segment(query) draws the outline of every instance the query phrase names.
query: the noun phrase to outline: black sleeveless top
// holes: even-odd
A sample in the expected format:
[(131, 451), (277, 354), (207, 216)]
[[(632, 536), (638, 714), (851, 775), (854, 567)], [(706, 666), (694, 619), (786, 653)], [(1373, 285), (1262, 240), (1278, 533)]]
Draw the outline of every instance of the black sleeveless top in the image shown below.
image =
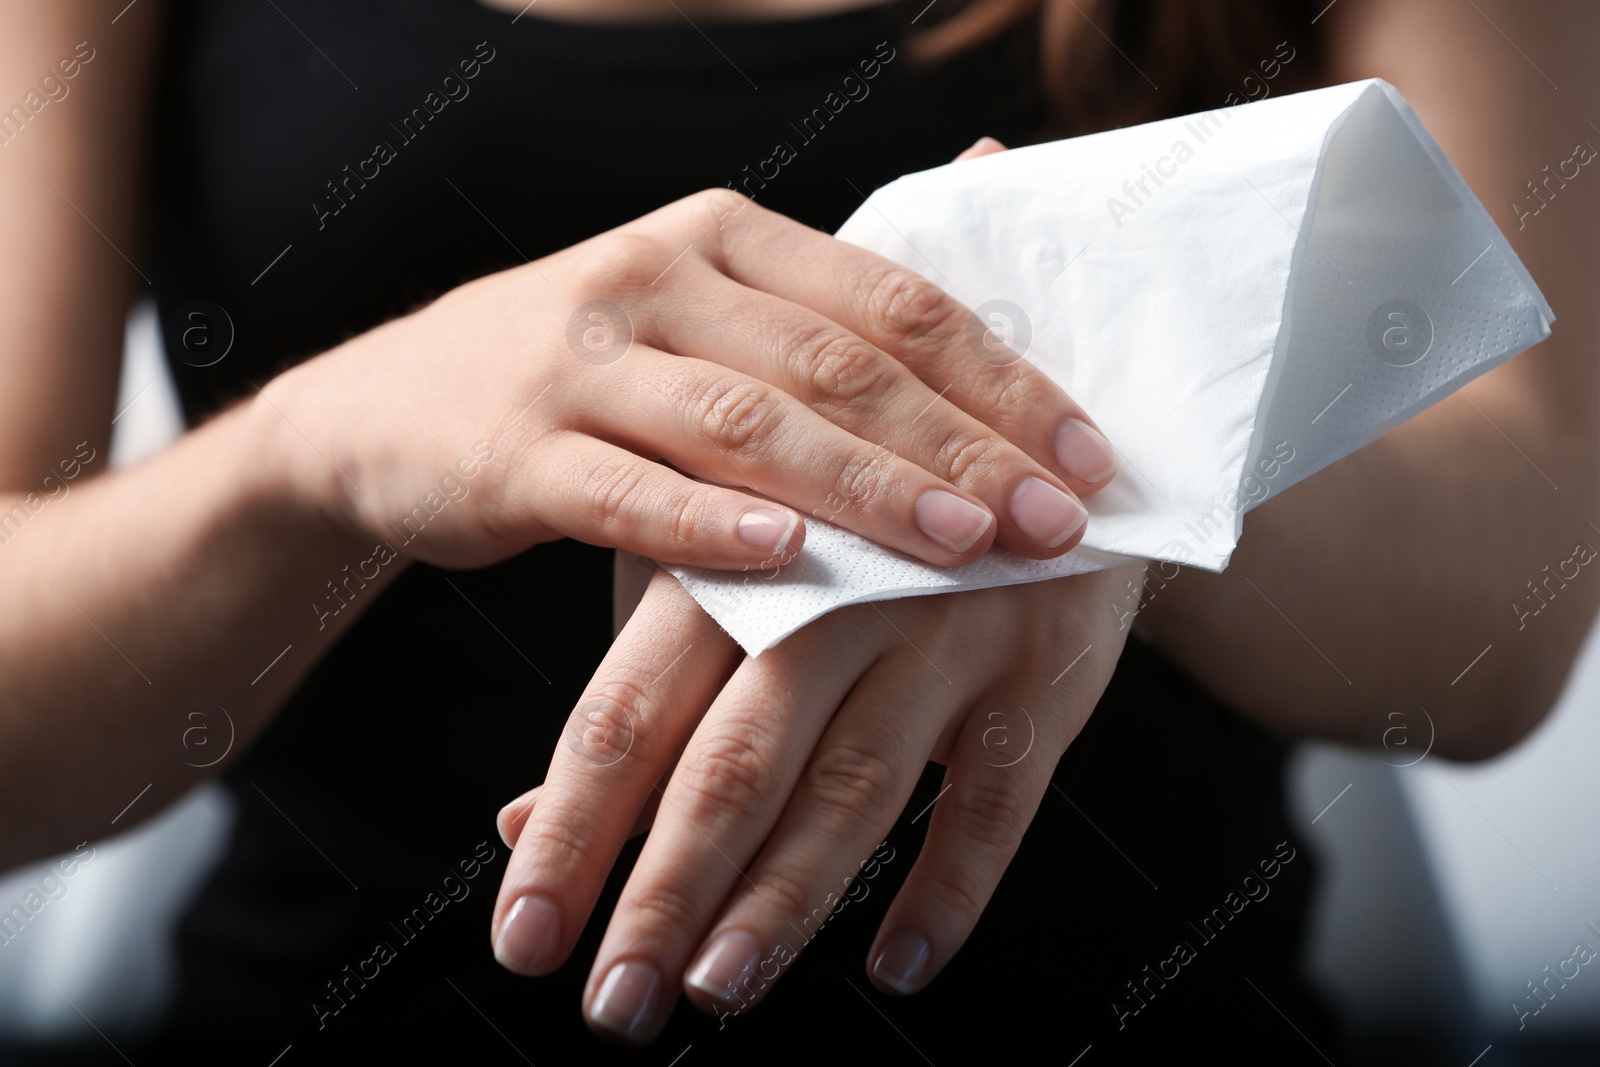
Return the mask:
[[(972, 1052), (1007, 1061), (1135, 1062), (1177, 1050), (1226, 1062), (1321, 1062), (1296, 1028), (1331, 1053), (1327, 1015), (1296, 973), (1313, 862), (1283, 816), (1284, 745), (1215, 703), (1154, 652), (1132, 641), (1100, 706), (1065, 758), (1014, 863), (968, 945), (923, 995), (881, 997), (863, 977), (864, 955), (928, 825), (909, 822), (939, 791), (938, 768), (926, 775), (889, 841), (895, 852), (865, 898), (828, 925), (762, 1008), (720, 1026), (682, 1003), (661, 1040), (643, 1056), (606, 1047), (583, 1028), (578, 998), (601, 931), (639, 845), (630, 845), (568, 967), (535, 981), (503, 973), (489, 953), (489, 916), (507, 854), (492, 825), (497, 808), (541, 779), (565, 718), (609, 642), (610, 553), (571, 542), (546, 545), (486, 571), (450, 574), (416, 565), (381, 595), (224, 779), (239, 816), (222, 861), (181, 924), (176, 997), (156, 1034), (121, 1044), (137, 1063), (219, 1062), (295, 1065), (412, 1052), (453, 1063), (667, 1062), (691, 1045), (682, 1062), (967, 1062)], [(915, 67), (902, 42), (925, 1), (798, 21), (734, 25), (679, 16), (650, 26), (582, 27), (492, 10), (468, 0), (199, 0), (170, 4), (150, 187), (155, 289), (163, 319), (183, 321), (192, 300), (224, 308), (236, 334), (231, 352), (211, 367), (171, 361), (191, 424), (283, 369), (469, 279), (567, 246), (699, 189), (745, 182), (784, 143), (793, 156), (756, 194), (761, 202), (826, 231), (838, 227), (866, 191), (902, 173), (944, 163), (983, 133), (1025, 144), (1039, 124), (1027, 41), (1008, 37), (934, 70)], [(830, 97), (847, 101), (823, 123), (799, 124)], [(379, 382), (349, 405), (383, 402)]]

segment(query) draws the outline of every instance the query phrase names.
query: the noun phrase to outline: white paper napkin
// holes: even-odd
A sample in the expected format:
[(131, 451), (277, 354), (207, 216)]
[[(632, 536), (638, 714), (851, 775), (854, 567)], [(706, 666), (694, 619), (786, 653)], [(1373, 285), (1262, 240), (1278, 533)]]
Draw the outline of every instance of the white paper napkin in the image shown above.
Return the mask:
[(1007, 343), (1079, 400), (1118, 448), (1122, 462), (1116, 481), (1086, 501), (1092, 515), (1081, 547), (1056, 561), (1031, 561), (998, 549), (962, 569), (933, 568), (811, 517), (802, 556), (774, 575), (670, 568), (697, 601), (753, 655), (828, 611), (856, 602), (1046, 579), (1106, 567), (1121, 557), (1142, 557), (1222, 570), (1241, 534), (1244, 510), (1358, 448), (1548, 334), (1554, 314), (1496, 226), (1398, 92), (1382, 80), (1370, 80), (988, 156), (904, 177), (875, 192), (837, 235), (926, 275), (975, 311), (992, 330), (974, 339), (973, 358), (1004, 360)]

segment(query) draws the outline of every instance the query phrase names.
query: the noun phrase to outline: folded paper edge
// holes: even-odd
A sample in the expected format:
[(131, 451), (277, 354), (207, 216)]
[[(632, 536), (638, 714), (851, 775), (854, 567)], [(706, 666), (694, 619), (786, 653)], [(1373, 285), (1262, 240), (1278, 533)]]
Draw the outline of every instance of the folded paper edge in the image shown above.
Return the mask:
[[(662, 568), (666, 569), (724, 632), (735, 641), (753, 659), (769, 649), (774, 648), (818, 620), (843, 608), (886, 600), (904, 600), (911, 597), (930, 597), (936, 593), (972, 592), (979, 589), (1004, 589), (1010, 585), (1028, 585), (1043, 581), (1054, 581), (1048, 577), (1024, 576), (1020, 574), (969, 589), (952, 585), (919, 585), (868, 590), (836, 603), (822, 613), (754, 641), (746, 641), (731, 629), (714, 608), (704, 605), (689, 587), (695, 576), (686, 567), (662, 564)], [(1089, 574), (1142, 560), (1142, 557), (1128, 557), (1112, 552), (1099, 552), (1093, 549), (1073, 549), (1071, 555), (1092, 564), (1076, 574)], [(723, 597), (714, 597), (714, 603), (729, 603)], [(1061, 577), (1071, 577), (1075, 575), (1063, 573)]]
[(1543, 317), (1547, 335), (1556, 318), (1554, 312), (1537, 284), (1510, 244), (1509, 240), (1405, 98), (1393, 85), (1380, 78), (1371, 79), (1386, 96), (1390, 104), (1405, 122), (1455, 194), (1477, 218), (1493, 244), (1505, 259), (1536, 303)]
[[(1255, 427), (1236, 490), (1245, 497), (1245, 481), (1265, 449), (1266, 416), (1276, 397), (1288, 358), (1288, 346), (1293, 334), (1293, 308), (1297, 275), (1301, 274), (1311, 241), (1310, 235), (1315, 225), (1317, 204), (1320, 195), (1329, 154), (1336, 139), (1361, 101), (1379, 84), (1380, 79), (1368, 79), (1348, 86), (1362, 85), (1361, 90), (1352, 94), (1344, 106), (1329, 122), (1319, 147), (1312, 179), (1307, 188), (1294, 251), (1283, 292), (1278, 331), (1270, 364), (1255, 413)], [(1217, 574), (1225, 570), (1243, 535), (1245, 515), (1262, 501), (1255, 501), (1236, 512), (1233, 543), (1217, 569)]]
[[(1498, 367), (1549, 336), (1556, 316), (1500, 227), (1402, 95), (1386, 80), (1373, 77), (1329, 125), (1319, 156), (1316, 175), (1309, 192), (1301, 233), (1301, 245), (1307, 245), (1315, 224), (1316, 207), (1327, 160), (1338, 135), (1369, 92), (1379, 92), (1432, 164), (1434, 170), (1488, 241), (1500, 254), (1540, 314), (1542, 328), (1539, 339), (1480, 361), (1439, 388), (1422, 396), (1395, 416), (1373, 427), (1369, 444), (1442, 399), (1444, 395)], [(1286, 291), (1282, 325), (1271, 371), (1256, 416), (1258, 432), (1251, 445), (1252, 460), (1264, 447), (1265, 416), (1275, 398), (1293, 331), (1291, 306), (1294, 288), (1292, 280)], [(1339, 460), (1335, 459), (1300, 473), (1282, 488), (1288, 488)], [(1244, 514), (1269, 498), (1265, 497), (1239, 511), (1237, 536), (1242, 537)], [(1306, 253), (1302, 246), (1296, 252), (1291, 278), (1299, 269)], [(1345, 452), (1339, 459), (1359, 451), (1359, 447)]]

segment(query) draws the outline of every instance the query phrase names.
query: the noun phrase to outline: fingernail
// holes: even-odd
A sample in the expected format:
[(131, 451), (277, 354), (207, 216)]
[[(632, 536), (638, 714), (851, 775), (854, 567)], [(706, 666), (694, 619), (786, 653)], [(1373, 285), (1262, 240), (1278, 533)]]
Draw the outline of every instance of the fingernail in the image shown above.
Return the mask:
[(650, 1037), (656, 1004), (659, 999), (661, 980), (658, 970), (651, 964), (636, 960), (627, 960), (614, 965), (606, 976), (590, 1008), (589, 1017), (594, 1024), (630, 1041), (641, 1042)]
[(499, 964), (514, 972), (527, 975), (541, 975), (555, 969), (554, 955), (558, 947), (561, 930), (560, 911), (550, 899), (538, 894), (528, 894), (519, 898), (513, 905), (503, 921), (496, 940), (494, 954)]
[(1054, 438), (1054, 447), (1058, 460), (1069, 474), (1086, 482), (1101, 482), (1116, 472), (1118, 465), (1115, 451), (1107, 439), (1097, 430), (1082, 420), (1069, 417), (1058, 426)]
[(994, 518), (987, 510), (947, 491), (933, 489), (923, 493), (915, 504), (916, 523), (927, 537), (951, 551), (963, 553), (972, 547), (986, 531)]
[(901, 993), (909, 995), (921, 987), (921, 978), (927, 966), (930, 950), (925, 939), (912, 931), (901, 931), (889, 939), (873, 967), (873, 973), (880, 981)]
[(780, 555), (787, 547), (800, 521), (799, 514), (766, 509), (755, 509), (741, 516), (738, 526), (739, 537), (746, 544), (754, 548)]
[(760, 966), (762, 956), (760, 943), (751, 935), (741, 930), (728, 930), (718, 936), (687, 975), (685, 981), (693, 987), (722, 1002), (731, 1004), (737, 999), (732, 987), (736, 987), (740, 980)]
[(1088, 516), (1086, 509), (1076, 499), (1039, 478), (1028, 478), (1018, 485), (1010, 498), (1010, 516), (1024, 534), (1048, 548), (1053, 548), (1059, 545), (1084, 525)]

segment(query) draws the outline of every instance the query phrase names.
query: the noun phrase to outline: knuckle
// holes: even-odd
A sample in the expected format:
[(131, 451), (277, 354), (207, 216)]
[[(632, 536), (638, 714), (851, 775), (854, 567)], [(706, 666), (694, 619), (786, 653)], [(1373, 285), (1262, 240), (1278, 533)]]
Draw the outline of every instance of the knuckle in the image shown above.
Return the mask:
[(626, 901), (628, 909), (644, 919), (646, 923), (664, 930), (679, 932), (697, 929), (697, 925), (701, 920), (700, 910), (694, 903), (695, 891), (693, 887), (670, 881), (660, 881), (643, 886)]
[(596, 684), (577, 705), (569, 717), (568, 728), (570, 736), (578, 742), (575, 748), (581, 755), (608, 766), (629, 755), (640, 756), (647, 749), (646, 739), (658, 718), (658, 706), (645, 685), (634, 679), (623, 677), (612, 677)]
[(720, 245), (722, 237), (730, 226), (753, 217), (759, 209), (754, 200), (743, 192), (730, 187), (712, 187), (690, 198), (694, 205), (692, 209), (697, 233), (709, 244)]
[(557, 870), (591, 867), (602, 860), (597, 848), (602, 838), (592, 818), (579, 809), (561, 812), (558, 818), (548, 817), (548, 813), (540, 813), (537, 805), (517, 841), (517, 850), (528, 850)]
[(720, 496), (720, 490), (696, 486), (667, 511), (665, 537), (669, 545), (682, 548), (699, 543), (715, 524), (713, 517), (717, 510), (716, 503)]
[(983, 367), (976, 384), (983, 410), (994, 412), (1041, 411), (1050, 410), (1057, 400), (1032, 371), (1020, 365), (1001, 368)]
[(974, 916), (982, 912), (990, 895), (988, 889), (966, 864), (945, 863), (930, 874), (929, 887), (941, 905), (940, 910), (946, 913), (961, 916)]
[(769, 731), (750, 720), (728, 724), (720, 728), (696, 748), (685, 769), (682, 785), (691, 795), (695, 804), (704, 810), (728, 810), (740, 815), (754, 814), (762, 807), (773, 780)]
[(589, 515), (594, 524), (606, 529), (612, 529), (629, 522), (638, 509), (634, 506), (645, 482), (646, 470), (643, 464), (625, 456), (608, 456), (598, 461), (586, 472), (583, 492)]
[(867, 293), (867, 311), (891, 336), (916, 341), (946, 333), (957, 320), (962, 310), (958, 303), (935, 284), (910, 269), (886, 264), (871, 281)]
[(807, 784), (814, 801), (857, 819), (872, 820), (887, 813), (893, 806), (900, 777), (888, 760), (857, 747), (840, 745), (831, 747), (818, 755), (808, 772)]
[(814, 407), (830, 416), (848, 407), (876, 402), (893, 382), (895, 368), (889, 358), (870, 345), (848, 333), (831, 327), (817, 327), (797, 336), (787, 347), (798, 377), (822, 401)]
[(823, 903), (821, 895), (807, 887), (804, 878), (774, 866), (762, 870), (759, 875), (758, 894), (785, 918), (791, 921), (800, 921)]
[(994, 436), (965, 429), (953, 431), (946, 439), (935, 456), (933, 472), (954, 484), (962, 484), (981, 476), (985, 472), (1001, 466), (1009, 456), (1009, 448)]
[(731, 186), (716, 186), (707, 188), (698, 194), (701, 198), (714, 200), (733, 210), (742, 210), (746, 208), (755, 206), (755, 201), (745, 193)]
[(574, 265), (573, 285), (577, 295), (583, 299), (603, 297), (615, 298), (644, 292), (665, 266), (678, 252), (659, 239), (639, 233), (608, 233), (596, 238), (586, 246)]
[(745, 225), (759, 210), (749, 196), (730, 187), (711, 187), (681, 198), (664, 208), (662, 217), (675, 237), (688, 242), (713, 262), (721, 265), (727, 239), (735, 228)]
[(1027, 819), (1021, 796), (1006, 783), (980, 781), (969, 784), (961, 792), (951, 810), (953, 828), (964, 837), (994, 850), (1013, 851), (1020, 843)]
[(759, 451), (777, 427), (781, 419), (782, 400), (774, 390), (756, 381), (722, 379), (710, 383), (693, 404), (693, 418), (701, 431), (714, 447), (721, 451), (739, 453)]
[(858, 449), (853, 451), (840, 466), (833, 480), (835, 494), (844, 500), (861, 505), (870, 505), (873, 500), (889, 493), (890, 470), (895, 460), (893, 452), (881, 448), (868, 451)]

